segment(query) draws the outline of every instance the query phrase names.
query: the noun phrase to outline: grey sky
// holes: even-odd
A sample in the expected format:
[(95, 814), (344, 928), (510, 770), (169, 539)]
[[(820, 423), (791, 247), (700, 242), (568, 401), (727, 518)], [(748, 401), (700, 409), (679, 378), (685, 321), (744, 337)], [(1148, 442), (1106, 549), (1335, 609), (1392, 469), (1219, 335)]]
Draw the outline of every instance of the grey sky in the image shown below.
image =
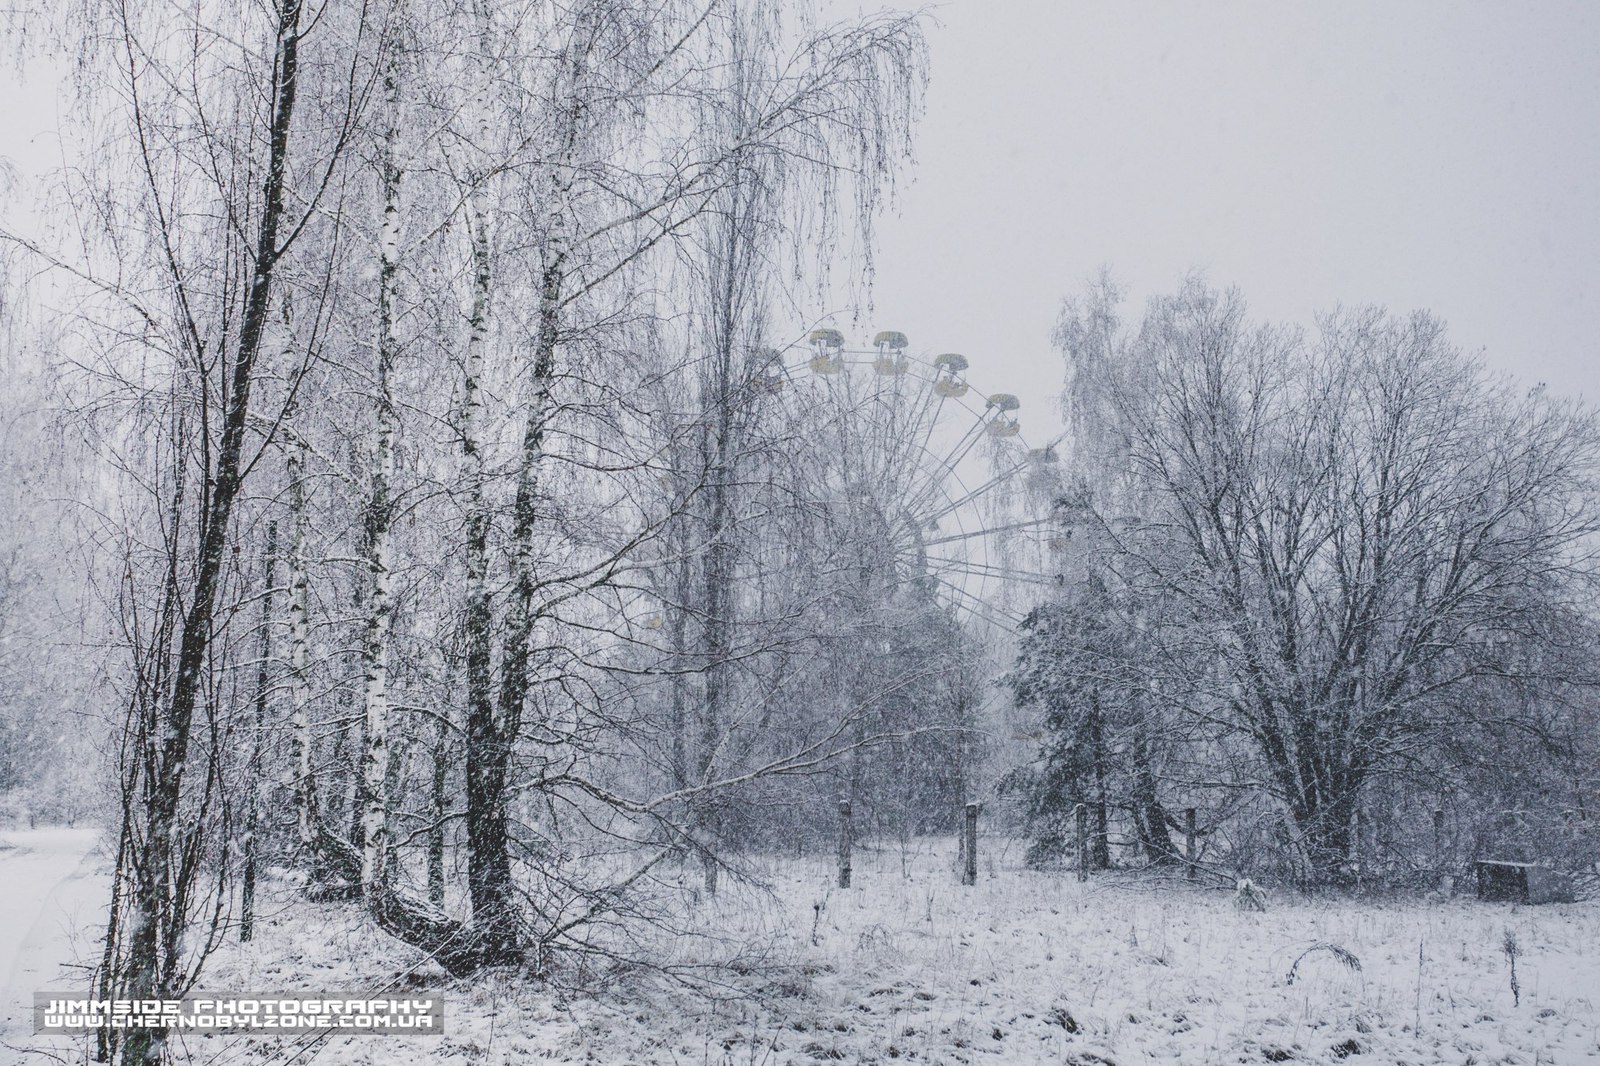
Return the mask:
[[(1198, 267), (1218, 285), (1240, 285), (1260, 316), (1301, 321), (1337, 302), (1431, 308), (1449, 322), (1455, 342), (1528, 379), (1600, 399), (1600, 4), (1590, 0), (1515, 2), (1140, 3), (1121, 0), (952, 0), (934, 7), (933, 74), (915, 181), (883, 227), (875, 313), (866, 328), (900, 328), (919, 349), (962, 351), (972, 359), (975, 384), (1024, 395), (1035, 439), (1061, 371), (1047, 339), (1059, 299), (1104, 263), (1131, 289), (1131, 309)], [(0, 154), (32, 168), (55, 162), (53, 86), (37, 74), (21, 94), (8, 73), (0, 82)]]
[(1173, 288), (1188, 269), (1203, 268), (1215, 285), (1239, 285), (1259, 316), (1302, 321), (1336, 302), (1431, 308), (1449, 322), (1454, 342), (1529, 380), (1600, 400), (1600, 3), (1584, 2), (1156, 3), (1041, 0), (954, 0), (936, 7), (931, 88), (916, 181), (883, 229), (873, 325), (902, 329), (916, 345), (966, 353), (980, 386), (1038, 397), (1058, 387), (1060, 371), (1047, 339), (1061, 297), (1106, 263), (1131, 290), (1134, 313), (1150, 293)]

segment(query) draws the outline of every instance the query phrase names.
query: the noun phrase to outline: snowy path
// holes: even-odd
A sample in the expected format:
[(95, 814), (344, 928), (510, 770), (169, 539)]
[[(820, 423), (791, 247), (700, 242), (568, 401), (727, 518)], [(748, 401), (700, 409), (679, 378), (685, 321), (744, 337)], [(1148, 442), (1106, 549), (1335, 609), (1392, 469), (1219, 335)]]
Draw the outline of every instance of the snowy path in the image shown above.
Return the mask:
[(91, 949), (98, 932), (109, 886), (98, 849), (98, 828), (53, 828), (0, 833), (0, 1048), (13, 1048), (32, 1039), (32, 999), (35, 991), (84, 991), (82, 972), (69, 968)]

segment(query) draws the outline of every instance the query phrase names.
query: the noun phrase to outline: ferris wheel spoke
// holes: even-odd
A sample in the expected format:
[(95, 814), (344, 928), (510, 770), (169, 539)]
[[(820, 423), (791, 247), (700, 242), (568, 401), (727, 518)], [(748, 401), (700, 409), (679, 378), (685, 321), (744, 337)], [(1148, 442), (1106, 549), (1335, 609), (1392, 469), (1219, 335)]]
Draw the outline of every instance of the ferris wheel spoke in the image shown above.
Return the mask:
[[(907, 434), (906, 453), (904, 460), (907, 464), (915, 461), (917, 455), (925, 456), (930, 452), (934, 430), (945, 407), (947, 397), (940, 395), (936, 402), (919, 412), (911, 431)], [(907, 489), (920, 493), (926, 486), (914, 483)], [(929, 481), (933, 479), (933, 472), (927, 472)]]
[(1059, 583), (1055, 576), (1011, 567), (941, 556), (927, 556), (928, 562), (937, 564), (947, 570), (965, 573), (971, 576), (983, 578), (993, 577), (1009, 581), (1016, 581), (1053, 587)]
[(930, 515), (924, 520), (928, 523), (934, 523), (964, 507), (974, 502), (988, 492), (1005, 484), (1025, 470), (1029, 464), (1024, 460), (1001, 472), (982, 484), (978, 488), (970, 490), (961, 496), (951, 500), (940, 510)]
[(954, 542), (963, 541), (1005, 532), (1044, 528), (1051, 526), (1055, 519), (1047, 517), (1021, 521), (1004, 525), (983, 528), (969, 532), (950, 534), (924, 540), (923, 544), (928, 547)]
[[(947, 454), (929, 468), (929, 482), (936, 484), (939, 478), (944, 472), (953, 471), (983, 436), (987, 425), (986, 421), (979, 416)], [(907, 506), (913, 509), (921, 507), (931, 485), (923, 485)]]
[(959, 583), (934, 575), (934, 580), (955, 594), (959, 599), (959, 606), (974, 615), (980, 616), (991, 623), (1008, 630), (1015, 630), (1021, 625), (1023, 618), (1011, 615), (1003, 609), (963, 588)]
[[(908, 488), (906, 510), (914, 514), (925, 507), (935, 505), (939, 496), (943, 494), (946, 504), (953, 503), (949, 488), (945, 482), (953, 480), (962, 491), (966, 492), (966, 484), (955, 464), (946, 461), (948, 456), (923, 471), (919, 481)], [(976, 441), (978, 436), (967, 437), (973, 433), (971, 429), (956, 445), (959, 449), (964, 443), (968, 451)], [(956, 509), (953, 505), (940, 513), (947, 514)]]

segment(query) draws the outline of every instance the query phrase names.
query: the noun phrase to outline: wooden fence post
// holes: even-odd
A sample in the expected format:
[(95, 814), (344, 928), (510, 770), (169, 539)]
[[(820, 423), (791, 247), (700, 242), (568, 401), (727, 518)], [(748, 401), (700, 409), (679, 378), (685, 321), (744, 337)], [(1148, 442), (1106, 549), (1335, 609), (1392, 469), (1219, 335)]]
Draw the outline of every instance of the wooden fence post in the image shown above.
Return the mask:
[(979, 806), (975, 801), (965, 805), (965, 812), (962, 885), (975, 886), (977, 879), (977, 825)]
[(840, 800), (839, 805), (838, 869), (838, 888), (851, 888), (852, 874), (852, 812), (850, 800)]
[(1078, 880), (1085, 883), (1088, 879), (1089, 863), (1088, 838), (1088, 811), (1086, 806), (1080, 802), (1075, 809), (1076, 839), (1078, 875)]
[(1185, 810), (1185, 833), (1186, 855), (1188, 865), (1187, 876), (1191, 881), (1198, 878), (1197, 853), (1196, 808), (1190, 807)]

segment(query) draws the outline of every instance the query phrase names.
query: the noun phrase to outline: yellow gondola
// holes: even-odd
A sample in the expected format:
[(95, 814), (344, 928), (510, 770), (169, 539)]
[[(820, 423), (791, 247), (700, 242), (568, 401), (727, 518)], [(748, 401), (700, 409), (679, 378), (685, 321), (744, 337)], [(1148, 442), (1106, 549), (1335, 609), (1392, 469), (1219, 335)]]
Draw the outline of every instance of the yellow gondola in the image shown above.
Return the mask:
[(754, 355), (753, 361), (760, 371), (752, 378), (752, 387), (757, 391), (775, 395), (782, 391), (787, 383), (783, 364), (783, 352), (771, 347), (758, 350)]
[(833, 375), (839, 373), (844, 367), (844, 361), (842, 355), (830, 355), (825, 351), (821, 351), (810, 359), (808, 363), (809, 369), (814, 373), (821, 375)]
[(990, 435), (999, 438), (1016, 437), (1020, 432), (1020, 423), (1015, 419), (997, 417), (988, 424), (988, 431)]
[(876, 334), (873, 342), (876, 347), (898, 354), (904, 352), (908, 345), (908, 340), (905, 334), (897, 331), (884, 330)]
[(957, 376), (968, 368), (969, 364), (965, 357), (956, 353), (944, 353), (933, 359), (933, 364), (938, 374), (933, 386), (934, 391), (943, 398), (960, 398), (969, 391), (969, 386)]
[(818, 348), (836, 351), (843, 348), (845, 341), (843, 334), (838, 329), (826, 328), (814, 329), (809, 335), (807, 342)]

